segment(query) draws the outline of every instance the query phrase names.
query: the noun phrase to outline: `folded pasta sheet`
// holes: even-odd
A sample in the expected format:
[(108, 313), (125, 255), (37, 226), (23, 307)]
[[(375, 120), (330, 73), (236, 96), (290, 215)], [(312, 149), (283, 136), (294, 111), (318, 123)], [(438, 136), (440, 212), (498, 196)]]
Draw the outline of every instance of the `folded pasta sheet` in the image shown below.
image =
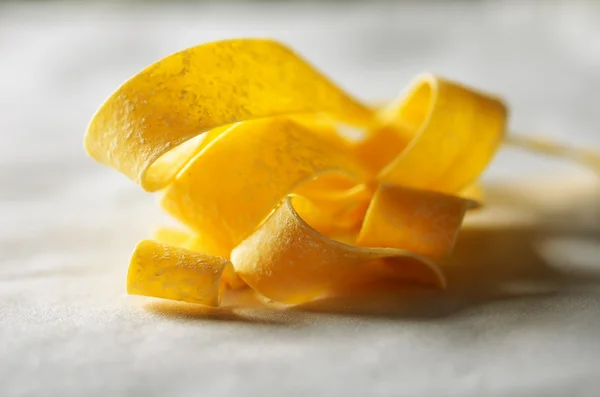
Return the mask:
[[(504, 139), (507, 112), (502, 100), (430, 74), (420, 75), (398, 99), (382, 107), (370, 107), (353, 98), (287, 47), (271, 40), (243, 39), (207, 43), (169, 56), (141, 71), (114, 92), (93, 116), (84, 142), (91, 157), (120, 171), (148, 191), (161, 191), (163, 209), (186, 226), (185, 231), (164, 229), (157, 232), (154, 241), (143, 241), (137, 246), (131, 260), (127, 284), (130, 293), (217, 306), (223, 289), (248, 287), (275, 301), (291, 304), (304, 302), (343, 288), (386, 278), (437, 288), (445, 287), (444, 275), (436, 263), (451, 252), (466, 211), (482, 202), (483, 192), (477, 181)], [(345, 132), (349, 126), (361, 133), (350, 138)]]

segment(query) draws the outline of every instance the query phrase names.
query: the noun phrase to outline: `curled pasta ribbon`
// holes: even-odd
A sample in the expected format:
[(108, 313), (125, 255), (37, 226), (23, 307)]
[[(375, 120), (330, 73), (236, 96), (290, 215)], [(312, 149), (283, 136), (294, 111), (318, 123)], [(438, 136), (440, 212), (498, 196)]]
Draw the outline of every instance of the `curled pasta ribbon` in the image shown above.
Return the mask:
[(145, 240), (138, 244), (132, 257), (127, 280), (127, 290), (129, 294), (143, 295), (215, 306), (219, 304), (222, 289), (222, 285), (220, 281), (223, 270), (229, 262), (225, 259), (195, 252), (176, 247)]
[[(483, 195), (477, 180), (504, 139), (506, 108), (499, 99), (432, 75), (420, 75), (399, 99), (381, 108), (367, 107), (344, 92), (285, 46), (270, 40), (242, 39), (204, 44), (164, 58), (127, 81), (100, 108), (91, 121), (85, 140), (87, 152), (95, 159), (117, 169), (149, 191), (163, 190), (162, 207), (190, 231), (159, 230), (154, 241), (142, 241), (136, 248), (129, 267), (128, 291), (132, 293), (216, 306), (224, 286), (236, 288), (247, 285), (272, 300), (296, 305), (339, 289), (386, 277), (443, 289), (446, 280), (435, 262), (451, 252), (464, 215)], [(343, 134), (344, 125), (352, 125), (363, 133), (357, 140)]]
[(274, 41), (249, 39), (221, 41), (202, 45), (173, 54), (148, 67), (121, 86), (98, 110), (88, 128), (86, 136), (86, 149), (93, 158), (117, 169), (151, 192), (167, 186), (180, 167), (190, 159), (184, 154), (195, 153), (196, 147), (178, 154), (177, 159), (159, 160), (161, 156), (190, 139), (218, 127), (246, 120), (289, 114), (323, 112), (334, 115), (339, 120), (358, 125), (364, 125), (370, 121), (371, 111), (342, 91), (288, 48)]
[[(231, 260), (237, 272), (250, 286), (263, 295), (275, 301), (291, 304), (308, 301), (340, 287), (364, 283), (383, 277), (414, 281), (421, 284), (443, 288), (446, 284), (443, 275), (437, 266), (423, 254), (440, 254), (439, 250), (445, 251), (453, 244), (463, 216), (469, 205), (467, 201), (459, 198), (443, 197), (437, 194), (425, 195), (421, 192), (395, 187), (381, 187), (376, 193), (365, 222), (368, 226), (361, 230), (383, 248), (369, 247), (369, 241), (358, 241), (366, 246), (354, 246), (335, 241), (311, 228), (295, 211), (293, 202), (297, 201), (310, 211), (319, 212), (304, 197), (287, 198), (257, 230), (232, 251)], [(413, 209), (420, 208), (428, 210), (412, 212), (398, 209), (388, 217), (382, 217), (388, 204), (398, 198)], [(396, 235), (386, 235), (387, 239), (380, 239), (371, 235), (370, 230), (377, 227), (381, 230), (392, 230), (400, 232)], [(432, 226), (441, 219), (440, 225)], [(394, 247), (406, 247), (410, 249), (399, 249)]]

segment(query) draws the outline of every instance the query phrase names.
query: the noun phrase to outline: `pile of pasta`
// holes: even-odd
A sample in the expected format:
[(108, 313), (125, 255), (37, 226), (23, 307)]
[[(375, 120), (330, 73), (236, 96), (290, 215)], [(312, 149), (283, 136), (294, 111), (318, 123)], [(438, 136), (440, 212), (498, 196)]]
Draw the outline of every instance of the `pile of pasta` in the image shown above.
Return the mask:
[(379, 107), (368, 106), (353, 98), (287, 47), (273, 40), (237, 39), (204, 44), (173, 54), (144, 69), (117, 89), (93, 116), (84, 141), (89, 156), (123, 173), (147, 191), (162, 191), (162, 208), (185, 226), (185, 230), (163, 229), (137, 245), (130, 262), (127, 280), (128, 293), (214, 306), (218, 306), (224, 289), (249, 287), (270, 300), (287, 304), (296, 304), (384, 279), (442, 289), (446, 284), (439, 262), (451, 253), (465, 213), (481, 204), (483, 192), (476, 181), (505, 139), (507, 108), (500, 99), (430, 74), (419, 75), (398, 100)]

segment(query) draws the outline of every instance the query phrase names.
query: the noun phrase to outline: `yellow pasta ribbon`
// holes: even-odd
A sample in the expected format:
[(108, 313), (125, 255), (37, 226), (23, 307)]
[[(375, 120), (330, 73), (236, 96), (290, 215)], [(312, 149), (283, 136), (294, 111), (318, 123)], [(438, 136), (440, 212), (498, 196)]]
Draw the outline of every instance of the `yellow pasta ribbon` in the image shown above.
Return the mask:
[[(275, 211), (251, 236), (236, 247), (232, 252), (231, 259), (236, 271), (250, 286), (263, 295), (275, 301), (291, 304), (304, 302), (346, 285), (365, 283), (381, 277), (393, 277), (443, 288), (445, 282), (440, 270), (427, 258), (406, 250), (392, 248), (394, 244), (386, 244), (386, 248), (368, 248), (349, 245), (333, 240), (313, 229), (301, 219), (293, 207), (291, 198), (287, 198)], [(303, 205), (310, 205), (303, 197), (295, 197), (300, 201), (305, 201)], [(445, 236), (431, 236), (445, 241)], [(440, 230), (438, 234), (445, 234), (448, 230)]]
[[(289, 114), (323, 112), (349, 123), (363, 125), (370, 121), (371, 111), (338, 88), (315, 69), (286, 47), (274, 41), (244, 39), (221, 41), (202, 45), (173, 54), (148, 67), (122, 85), (98, 110), (88, 128), (85, 141), (88, 153), (97, 160), (117, 169), (150, 191), (164, 188), (178, 171), (171, 161), (155, 163), (161, 156), (183, 143), (200, 134), (220, 126), (253, 119)], [(183, 155), (182, 162), (188, 160)]]
[(406, 96), (401, 98), (398, 104), (392, 104), (390, 112), (396, 115), (390, 120), (416, 132), (414, 137), (403, 151), (380, 171), (379, 180), (383, 182), (450, 193), (455, 193), (475, 180), (485, 168), (500, 145), (504, 136), (507, 109), (501, 100), (461, 86), (455, 83), (430, 75), (423, 75), (418, 78), (410, 88)]
[[(159, 229), (153, 240), (139, 243), (131, 260), (127, 284), (129, 293), (217, 306), (223, 287), (239, 288), (246, 285), (272, 300), (295, 305), (339, 290), (386, 277), (443, 289), (446, 281), (436, 261), (450, 254), (466, 211), (484, 197), (477, 180), (504, 139), (507, 112), (502, 100), (430, 74), (419, 75), (399, 99), (381, 108), (369, 107), (351, 97), (285, 46), (271, 40), (239, 39), (203, 44), (164, 58), (127, 81), (100, 107), (89, 125), (85, 140), (86, 150), (96, 160), (117, 169), (149, 191), (163, 190), (162, 207), (187, 227), (186, 231)], [(360, 139), (350, 139), (341, 132), (347, 123), (363, 131)]]
[(145, 240), (138, 244), (131, 261), (127, 279), (127, 292), (131, 294), (150, 296), (213, 306), (219, 305), (222, 290), (221, 275), (228, 262), (226, 259), (190, 251), (180, 248)]

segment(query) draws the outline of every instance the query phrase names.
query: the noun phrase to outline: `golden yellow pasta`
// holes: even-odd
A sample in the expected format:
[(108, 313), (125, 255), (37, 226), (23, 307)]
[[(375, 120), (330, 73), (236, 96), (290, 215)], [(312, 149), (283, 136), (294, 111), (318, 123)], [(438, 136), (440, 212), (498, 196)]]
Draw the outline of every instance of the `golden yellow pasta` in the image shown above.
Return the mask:
[[(90, 156), (118, 170), (149, 191), (163, 190), (162, 207), (188, 228), (184, 231), (160, 228), (152, 241), (140, 241), (132, 257), (127, 282), (129, 293), (217, 306), (223, 289), (247, 286), (273, 300), (289, 304), (301, 303), (345, 288), (385, 278), (443, 289), (445, 276), (435, 262), (451, 253), (466, 210), (480, 204), (485, 194), (477, 180), (504, 139), (507, 111), (502, 100), (432, 75), (420, 75), (399, 99), (379, 109), (361, 104), (282, 44), (270, 40), (240, 39), (205, 44), (173, 54), (146, 68), (117, 89), (93, 116), (84, 141)], [(348, 123), (362, 132), (358, 139), (347, 137), (342, 131)]]
[(431, 191), (415, 190), (398, 186), (388, 185), (382, 185), (376, 192), (367, 211), (356, 243), (361, 246), (370, 247), (386, 247), (401, 248), (415, 253), (433, 258), (441, 258), (450, 254), (453, 247), (465, 213), (473, 204), (468, 200), (455, 196), (449, 196)]
[(506, 108), (499, 99), (471, 90), (449, 81), (429, 75), (422, 75), (414, 82), (407, 95), (401, 98), (400, 102), (392, 104), (388, 113), (396, 114), (390, 121), (399, 123), (405, 128), (411, 128), (415, 133), (414, 138), (402, 152), (380, 171), (379, 178), (381, 182), (434, 190), (449, 193), (455, 193), (475, 180), (485, 168), (500, 145), (505, 132)]
[[(446, 283), (440, 270), (428, 259), (405, 250), (392, 248), (370, 248), (348, 245), (331, 239), (313, 229), (300, 218), (293, 208), (293, 201), (305, 201), (301, 196), (294, 199), (288, 198), (275, 211), (252, 235), (233, 250), (231, 260), (236, 271), (250, 286), (263, 295), (275, 301), (291, 304), (305, 302), (342, 286), (368, 282), (379, 277), (393, 277), (442, 288)], [(437, 234), (445, 234), (447, 230), (440, 230)], [(448, 197), (437, 197), (443, 201)]]
[[(169, 245), (183, 248), (208, 255), (224, 257), (229, 257), (229, 252), (221, 248), (209, 234), (201, 234), (166, 228), (162, 228), (155, 231), (154, 238), (157, 242)], [(223, 283), (234, 289), (242, 288), (245, 284), (234, 271), (231, 263), (227, 262), (223, 271), (222, 278)]]
[(228, 252), (254, 231), (258, 225), (281, 200), (303, 182), (317, 175), (327, 172), (342, 172), (361, 180), (362, 170), (347, 157), (340, 154), (340, 150), (310, 130), (285, 118), (270, 118), (236, 124), (214, 141), (182, 171), (168, 188), (162, 202), (168, 212), (198, 233), (208, 233)]
[(219, 303), (222, 289), (221, 278), (222, 272), (229, 261), (223, 258), (199, 253), (168, 245), (146, 240), (138, 244), (131, 259), (127, 280), (127, 291), (131, 294), (151, 296), (161, 298), (215, 306)]
[(162, 161), (152, 167), (156, 160), (179, 145), (202, 133), (221, 126), (247, 120), (289, 114), (324, 112), (348, 123), (363, 125), (370, 121), (372, 111), (350, 97), (285, 46), (270, 40), (241, 39), (220, 41), (202, 45), (173, 54), (148, 67), (125, 83), (100, 107), (89, 125), (85, 140), (88, 153), (97, 160), (115, 168), (151, 191), (165, 187), (179, 170), (175, 167), (164, 169)]

